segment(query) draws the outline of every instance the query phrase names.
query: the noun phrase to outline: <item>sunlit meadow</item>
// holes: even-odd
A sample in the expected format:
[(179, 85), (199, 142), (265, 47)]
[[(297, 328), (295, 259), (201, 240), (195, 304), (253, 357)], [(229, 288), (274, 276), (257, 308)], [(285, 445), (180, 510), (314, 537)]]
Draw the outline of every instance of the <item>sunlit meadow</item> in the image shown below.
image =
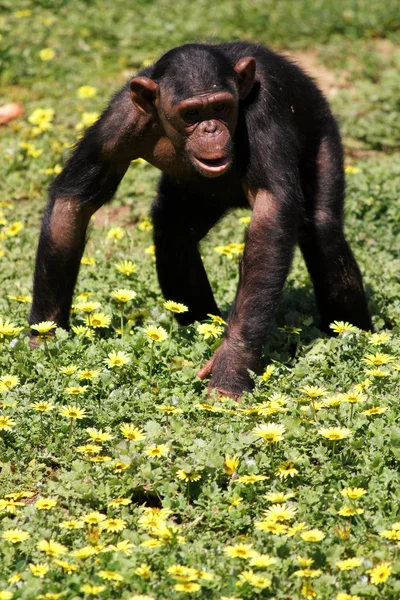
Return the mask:
[[(83, 600), (90, 599), (157, 600), (178, 598), (316, 600), (398, 599), (400, 595), (400, 390), (400, 228), (399, 15), (397, 2), (327, 0), (200, 2), (45, 1), (3, 1), (0, 17), (1, 104), (20, 102), (26, 113), (0, 129), (0, 600)], [(62, 168), (72, 146), (103, 109), (109, 97), (130, 75), (175, 44), (212, 37), (216, 39), (251, 39), (298, 54), (299, 60), (318, 78), (340, 120), (346, 149), (347, 201), (347, 233), (362, 270), (376, 332), (362, 332), (348, 323), (332, 322), (333, 338), (320, 334), (311, 284), (300, 255), (296, 257), (274, 327), (264, 349), (262, 374), (254, 374), (255, 390), (238, 401), (207, 395), (206, 384), (193, 376), (219, 346), (236, 285), (249, 213), (243, 210), (227, 216), (201, 246), (204, 261), (223, 316), (180, 329), (173, 315), (187, 309), (174, 298), (163, 300), (156, 280), (151, 222), (148, 213), (159, 173), (141, 160), (134, 162), (113, 203), (94, 216), (73, 304), (69, 333), (48, 322), (34, 324), (42, 343), (37, 350), (28, 349), (26, 320), (30, 307), (34, 257), (47, 185)]]

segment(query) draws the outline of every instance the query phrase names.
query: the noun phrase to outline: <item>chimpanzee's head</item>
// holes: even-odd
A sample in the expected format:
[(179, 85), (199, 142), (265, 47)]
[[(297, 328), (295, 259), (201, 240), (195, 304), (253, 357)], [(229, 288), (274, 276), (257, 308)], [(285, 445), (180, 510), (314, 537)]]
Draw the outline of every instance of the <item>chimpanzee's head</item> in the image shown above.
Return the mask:
[(243, 100), (249, 94), (254, 82), (256, 66), (255, 59), (251, 57), (243, 57), (234, 65), (216, 48), (199, 44), (189, 44), (169, 51), (155, 64), (152, 79), (142, 76), (135, 77), (130, 84), (132, 101), (140, 111), (157, 120), (176, 149), (198, 172), (207, 177), (216, 177), (225, 172), (231, 164), (233, 157), (233, 137), (237, 124), (239, 100)]

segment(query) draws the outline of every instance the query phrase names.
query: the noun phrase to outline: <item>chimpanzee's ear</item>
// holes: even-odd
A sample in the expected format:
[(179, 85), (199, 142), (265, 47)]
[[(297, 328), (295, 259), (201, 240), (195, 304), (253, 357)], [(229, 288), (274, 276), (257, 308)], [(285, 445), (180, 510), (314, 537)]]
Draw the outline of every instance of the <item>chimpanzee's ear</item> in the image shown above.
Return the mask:
[(252, 57), (244, 57), (237, 62), (234, 68), (239, 77), (239, 97), (241, 100), (245, 99), (250, 92), (252, 88), (255, 79), (256, 65), (256, 60)]
[(156, 110), (154, 103), (156, 99), (158, 87), (158, 84), (146, 77), (139, 76), (131, 80), (130, 85), (130, 95), (132, 101), (142, 113), (152, 116), (155, 116)]

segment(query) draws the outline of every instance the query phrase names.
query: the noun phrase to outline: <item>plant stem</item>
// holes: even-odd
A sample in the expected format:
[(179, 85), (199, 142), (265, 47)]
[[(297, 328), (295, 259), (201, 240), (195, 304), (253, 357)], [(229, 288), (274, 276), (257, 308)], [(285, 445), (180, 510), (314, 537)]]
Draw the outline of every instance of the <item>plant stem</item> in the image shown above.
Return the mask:
[(120, 319), (121, 337), (121, 341), (125, 340), (124, 339), (124, 322), (123, 313), (124, 315), (123, 307), (121, 307), (120, 312)]
[(150, 375), (149, 373), (150, 380), (151, 382), (153, 372), (154, 360), (154, 340), (153, 339), (151, 345), (151, 349), (150, 368)]

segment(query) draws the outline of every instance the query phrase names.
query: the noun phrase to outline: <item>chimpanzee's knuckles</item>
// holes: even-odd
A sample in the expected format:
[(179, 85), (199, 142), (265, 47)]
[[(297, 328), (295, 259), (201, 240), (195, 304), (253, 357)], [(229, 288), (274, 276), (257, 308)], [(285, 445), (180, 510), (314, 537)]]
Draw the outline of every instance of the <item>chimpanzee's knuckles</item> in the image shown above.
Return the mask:
[(40, 341), (37, 336), (36, 336), (31, 332), (29, 333), (28, 334), (28, 340), (29, 338), (28, 344), (29, 348), (34, 349), (38, 348), (40, 345)]

